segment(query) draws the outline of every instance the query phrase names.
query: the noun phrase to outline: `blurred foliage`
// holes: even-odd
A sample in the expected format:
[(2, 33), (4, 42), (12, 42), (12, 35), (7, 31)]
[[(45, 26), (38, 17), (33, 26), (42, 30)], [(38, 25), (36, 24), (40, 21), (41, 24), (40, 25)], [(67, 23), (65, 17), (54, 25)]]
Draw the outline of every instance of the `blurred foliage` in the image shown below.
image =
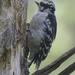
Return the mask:
[[(47, 60), (44, 60), (41, 64), (40, 68), (44, 68), (43, 67), (49, 64), (60, 56), (67, 51), (74, 47), (75, 47), (75, 7), (74, 9), (75, 5), (75, 0), (53, 0), (54, 4), (55, 2), (56, 7), (56, 11), (57, 25), (57, 35), (52, 47), (48, 56), (46, 59)], [(50, 74), (51, 75), (56, 75), (65, 68), (74, 62), (75, 62), (75, 54), (67, 60), (57, 69)], [(35, 13), (37, 10), (37, 6), (34, 2), (34, 0), (30, 0), (29, 2), (28, 15), (28, 20), (26, 21), (30, 22), (31, 19), (34, 12)], [(32, 74), (35, 70), (35, 65), (33, 64), (30, 69), (30, 71)], [(75, 75), (75, 70), (74, 72), (70, 75)], [(38, 1), (42, 1), (40, 0), (35, 0)]]

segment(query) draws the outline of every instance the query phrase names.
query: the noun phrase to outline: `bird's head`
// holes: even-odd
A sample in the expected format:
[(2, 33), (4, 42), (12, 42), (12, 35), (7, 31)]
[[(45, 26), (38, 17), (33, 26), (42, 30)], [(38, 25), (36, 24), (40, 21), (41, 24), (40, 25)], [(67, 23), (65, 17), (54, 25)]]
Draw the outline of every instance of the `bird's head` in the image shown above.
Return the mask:
[(55, 12), (55, 4), (52, 2), (54, 1), (44, 0), (40, 2), (35, 1), (35, 2), (38, 6), (38, 11), (47, 13), (51, 13), (54, 14)]

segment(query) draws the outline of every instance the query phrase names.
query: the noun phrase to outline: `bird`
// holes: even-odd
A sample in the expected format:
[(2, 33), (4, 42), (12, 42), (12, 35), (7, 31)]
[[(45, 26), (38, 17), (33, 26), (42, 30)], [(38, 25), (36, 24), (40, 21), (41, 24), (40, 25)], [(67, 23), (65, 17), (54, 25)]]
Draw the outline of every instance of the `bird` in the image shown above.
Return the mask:
[(48, 53), (49, 53), (52, 46), (53, 41), (55, 40), (57, 29), (57, 22), (55, 14), (56, 9), (55, 8), (55, 3), (54, 5), (53, 1), (49, 0), (44, 0), (39, 2), (35, 1), (36, 5), (37, 3), (38, 9), (33, 15), (31, 20), (29, 24), (30, 24), (29, 27), (28, 38), (29, 52), (28, 62), (30, 62), (28, 64), (29, 68), (34, 61), (34, 64), (36, 64), (36, 69), (38, 70), (42, 61), (45, 60), (48, 55)]

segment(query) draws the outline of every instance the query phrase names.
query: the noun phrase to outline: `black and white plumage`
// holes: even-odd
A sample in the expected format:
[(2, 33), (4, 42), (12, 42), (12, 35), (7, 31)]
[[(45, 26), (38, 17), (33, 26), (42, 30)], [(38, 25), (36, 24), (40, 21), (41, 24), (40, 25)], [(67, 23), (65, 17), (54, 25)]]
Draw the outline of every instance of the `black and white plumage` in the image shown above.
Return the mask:
[(44, 0), (40, 2), (36, 2), (36, 3), (38, 6), (38, 11), (34, 14), (30, 23), (30, 30), (31, 34), (28, 34), (29, 40), (28, 38), (29, 43), (30, 55), (29, 56), (30, 64), (29, 64), (30, 66), (33, 61), (36, 65), (37, 70), (38, 69), (40, 65), (41, 61), (43, 61), (47, 56), (49, 52), (52, 45), (53, 40), (55, 39), (56, 35), (57, 24), (55, 14), (55, 6), (53, 2), (48, 0)]

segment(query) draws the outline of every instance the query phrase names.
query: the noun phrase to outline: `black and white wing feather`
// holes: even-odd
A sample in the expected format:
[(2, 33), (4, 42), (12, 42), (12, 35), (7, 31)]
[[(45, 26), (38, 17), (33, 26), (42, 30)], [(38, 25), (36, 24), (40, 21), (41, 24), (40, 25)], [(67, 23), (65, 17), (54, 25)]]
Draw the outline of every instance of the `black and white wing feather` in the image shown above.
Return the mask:
[(55, 39), (56, 35), (57, 24), (55, 15), (51, 14), (48, 14), (48, 15), (45, 20), (44, 23), (44, 24), (46, 28), (43, 29), (43, 30), (45, 34), (44, 33), (44, 37), (45, 38), (41, 39), (40, 44), (40, 51), (35, 55), (34, 59), (34, 63), (36, 63), (36, 68), (38, 69), (40, 65), (41, 61), (43, 61), (47, 56), (49, 52), (52, 45), (53, 40)]

